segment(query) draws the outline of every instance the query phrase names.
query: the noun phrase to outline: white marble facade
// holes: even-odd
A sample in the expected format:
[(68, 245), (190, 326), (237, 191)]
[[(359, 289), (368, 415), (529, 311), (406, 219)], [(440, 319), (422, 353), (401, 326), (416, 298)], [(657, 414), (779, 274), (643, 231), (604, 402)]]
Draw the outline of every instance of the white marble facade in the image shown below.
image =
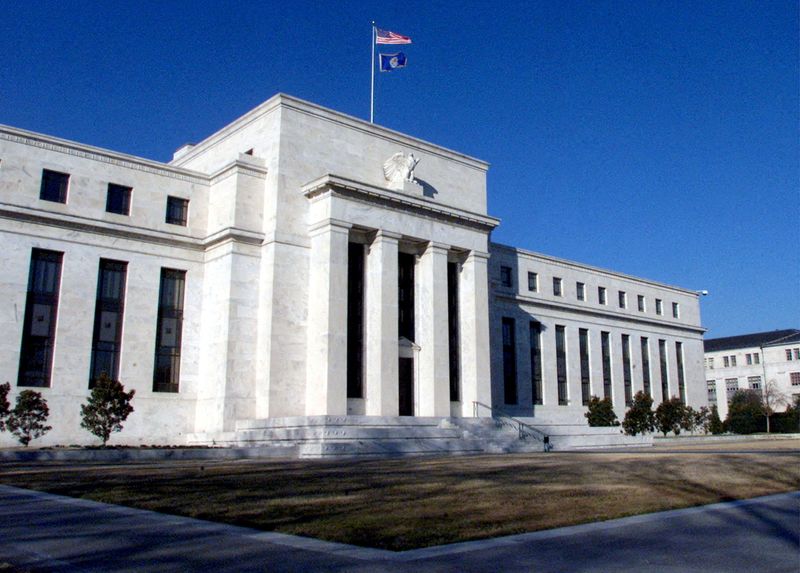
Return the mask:
[[(675, 341), (683, 343), (686, 399), (694, 405), (705, 404), (699, 304), (693, 292), (492, 244), (489, 235), (499, 222), (487, 214), (486, 162), (284, 95), (277, 95), (200, 143), (182, 147), (169, 165), (9, 127), (0, 127), (0, 329), (0, 381), (12, 382), (12, 399), (17, 392), (32, 248), (63, 253), (49, 387), (35, 388), (49, 400), (52, 430), (40, 444), (93, 443), (94, 438), (80, 427), (79, 406), (88, 394), (100, 258), (128, 263), (118, 379), (136, 391), (135, 411), (112, 443), (185, 444), (187, 434), (217, 435), (232, 430), (237, 420), (322, 414), (398, 416), (399, 358), (413, 358), (413, 416), (473, 416), (473, 401), (508, 409), (521, 416), (583, 422), (575, 340), (578, 328), (589, 328), (593, 357), (600, 331), (611, 331), (616, 345), (621, 333), (668, 340), (671, 393), (676, 392)], [(153, 385), (160, 269), (186, 271), (178, 392), (155, 392)], [(523, 326), (530, 317), (546, 325), (566, 325), (570, 402), (557, 405), (550, 335), (544, 337), (544, 400), (533, 408)], [(348, 399), (348, 245), (357, 243), (364, 252), (362, 393)], [(403, 253), (413, 257), (414, 341), (398, 339), (398, 257)], [(518, 403), (504, 404), (502, 346), (498, 336), (502, 316), (516, 318)], [(451, 401), (448, 267), (456, 264), (459, 400)], [(70, 174), (65, 203), (40, 199), (43, 169)], [(130, 215), (105, 212), (108, 183), (132, 187)], [(419, 160), (410, 181), (386, 177), (384, 163), (398, 152)], [(574, 300), (568, 292), (582, 280), (592, 298), (601, 282), (608, 290), (608, 307)], [(189, 200), (187, 225), (165, 223), (167, 196)], [(546, 292), (554, 272), (563, 278), (565, 295), (556, 300)], [(537, 269), (542, 292), (527, 292), (527, 269)], [(513, 268), (514, 284), (508, 288), (500, 283), (501, 266)], [(618, 288), (629, 292), (628, 310), (615, 308)], [(652, 352), (653, 386), (660, 390), (656, 350)], [(647, 296), (648, 312), (636, 311), (636, 294)], [(617, 388), (613, 399), (620, 415), (625, 408)], [(654, 313), (655, 297), (664, 301), (664, 315)], [(680, 318), (672, 318), (672, 302), (680, 303)], [(11, 437), (0, 434), (1, 445), (12, 445)]]

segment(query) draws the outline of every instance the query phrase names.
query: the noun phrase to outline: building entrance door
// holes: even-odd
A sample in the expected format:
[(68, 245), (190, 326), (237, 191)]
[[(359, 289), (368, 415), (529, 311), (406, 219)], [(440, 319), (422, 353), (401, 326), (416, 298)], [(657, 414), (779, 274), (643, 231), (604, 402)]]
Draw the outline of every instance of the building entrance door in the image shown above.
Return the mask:
[(399, 360), (399, 370), (398, 375), (399, 389), (399, 416), (414, 416), (413, 367), (414, 359), (401, 357)]

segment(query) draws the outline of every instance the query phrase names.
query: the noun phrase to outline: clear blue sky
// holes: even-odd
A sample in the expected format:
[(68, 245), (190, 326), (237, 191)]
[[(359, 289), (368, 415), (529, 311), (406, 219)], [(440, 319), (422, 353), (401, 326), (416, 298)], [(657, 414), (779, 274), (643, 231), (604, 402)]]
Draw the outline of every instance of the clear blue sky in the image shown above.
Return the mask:
[(493, 240), (712, 294), (702, 300), (703, 322), (712, 337), (800, 326), (800, 235), (798, 57), (798, 2), (789, 0), (673, 2), (669, 1), (331, 2), (297, 0), (250, 2), (43, 2), (27, 0), (6, 5), (0, 26), (0, 122), (166, 162), (182, 143), (200, 140), (279, 91), (366, 119), (369, 111), (370, 23), (413, 37), (413, 45), (397, 47), (408, 54), (408, 68), (378, 76), (376, 123), (489, 161), (489, 212), (503, 221)]

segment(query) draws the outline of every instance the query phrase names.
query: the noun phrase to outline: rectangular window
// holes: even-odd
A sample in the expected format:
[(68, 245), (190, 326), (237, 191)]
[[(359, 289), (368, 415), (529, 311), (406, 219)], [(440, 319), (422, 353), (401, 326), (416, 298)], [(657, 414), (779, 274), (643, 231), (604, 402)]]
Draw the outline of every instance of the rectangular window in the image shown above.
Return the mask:
[(625, 402), (628, 407), (633, 403), (632, 379), (632, 370), (630, 346), (630, 336), (626, 334), (621, 334), (622, 348), (623, 372)]
[(730, 366), (730, 359), (728, 356), (724, 356), (723, 359), (723, 366), (726, 368)]
[(364, 300), (365, 246), (361, 244), (350, 242), (348, 246), (347, 335), (347, 398), (363, 398), (364, 356)]
[(646, 311), (646, 304), (645, 297), (642, 295), (637, 295), (637, 301), (638, 309), (641, 313)]
[(567, 369), (566, 346), (565, 327), (557, 324), (555, 328), (556, 344), (556, 361), (557, 371), (558, 401), (559, 405), (568, 405), (567, 379)]
[(32, 249), (20, 357), (18, 377), (18, 386), (50, 387), (55, 338), (63, 253), (38, 249)]
[(675, 345), (676, 349), (676, 360), (678, 380), (679, 394), (681, 402), (685, 404), (686, 402), (685, 376), (684, 367), (684, 363), (682, 347), (682, 343), (676, 341)]
[(792, 353), (791, 349), (786, 349), (785, 352), (786, 356), (786, 360), (792, 361)]
[(672, 306), (672, 313), (674, 318), (676, 318), (676, 319), (680, 317), (679, 307), (679, 303), (673, 301)]
[(119, 365), (121, 346), (127, 271), (127, 262), (100, 259), (97, 290), (89, 383), (90, 389), (104, 372), (111, 380), (119, 380)]
[(588, 405), (591, 398), (590, 371), (589, 346), (589, 340), (588, 329), (579, 329), (579, 341), (580, 363), (581, 386), (582, 390), (582, 401), (583, 405)]
[(761, 388), (761, 376), (752, 376), (748, 377), (748, 385), (750, 389), (756, 390), (760, 390)]
[(562, 279), (554, 276), (553, 281), (553, 292), (554, 296), (562, 296)]
[(515, 322), (513, 318), (503, 317), (502, 322), (503, 367), (504, 371), (504, 403), (512, 405), (517, 403), (517, 383), (515, 347)]
[(800, 386), (800, 372), (791, 372), (790, 375), (790, 381), (792, 386)]
[(185, 284), (186, 271), (162, 268), (159, 293), (153, 388), (153, 392), (179, 392), (180, 365)]
[(760, 364), (760, 354), (758, 353), (754, 353), (753, 357), (754, 361), (754, 364)]
[(541, 334), (542, 326), (540, 322), (530, 321), (530, 351), (531, 365), (532, 387), (532, 403), (539, 406), (543, 403), (542, 382), (542, 366), (541, 343)]
[(109, 183), (107, 193), (106, 212), (128, 216), (130, 212), (130, 204), (132, 188), (120, 185)]
[(663, 315), (663, 304), (661, 299), (656, 298), (655, 300), (656, 310), (656, 314), (659, 315)]
[(646, 395), (651, 396), (650, 360), (649, 359), (649, 340), (645, 337), (641, 337), (640, 343), (641, 347), (642, 372), (643, 384), (643, 390)]
[(404, 337), (410, 341), (414, 341), (415, 335), (415, 304), (414, 300), (415, 280), (415, 266), (416, 260), (414, 254), (403, 253), (399, 253), (398, 258), (398, 333), (399, 337)]
[(506, 287), (512, 287), (512, 275), (511, 271), (512, 271), (511, 267), (505, 266), (500, 266), (500, 278), (501, 286)]
[(713, 357), (709, 357), (707, 360), (707, 367), (710, 369), (714, 369), (714, 359)]
[(613, 399), (612, 394), (612, 376), (611, 361), (610, 340), (610, 336), (609, 332), (601, 332), (601, 353), (602, 365), (604, 398)]
[(746, 353), (748, 354), (745, 354), (746, 362), (747, 365), (751, 365), (753, 364), (752, 360), (752, 356), (750, 353)]
[(457, 263), (453, 262), (448, 262), (448, 319), (449, 341), (449, 365), (450, 401), (460, 401), (460, 345), (459, 322), (460, 318), (459, 311), (459, 290), (458, 286), (459, 274), (459, 268)]
[(707, 384), (708, 400), (709, 404), (713, 405), (717, 403), (716, 389), (716, 385), (715, 380), (707, 380)]
[(735, 355), (731, 355), (733, 356), (730, 356), (730, 363), (732, 367), (735, 367), (737, 364), (737, 360)]
[(738, 384), (738, 378), (729, 378), (725, 379), (726, 387), (726, 397), (729, 403), (735, 393), (739, 389)]
[(538, 277), (537, 273), (533, 272), (527, 272), (528, 282), (528, 290), (532, 292), (538, 292)]
[(619, 291), (618, 294), (618, 298), (619, 308), (625, 309), (627, 306), (627, 296), (625, 292), (623, 291)]
[(666, 341), (660, 338), (658, 341), (660, 370), (662, 393), (662, 401), (666, 401), (670, 399), (668, 374), (667, 355)]
[(67, 199), (69, 179), (69, 174), (43, 169), (40, 193), (40, 199), (53, 202), (66, 203)]
[(171, 196), (167, 196), (166, 223), (183, 226), (187, 226), (188, 216), (188, 210), (189, 200)]
[(598, 287), (598, 300), (599, 304), (606, 305), (607, 303), (606, 288), (604, 287)]
[(577, 298), (580, 302), (585, 300), (585, 284), (581, 282), (577, 282), (576, 284), (576, 288)]
[(796, 360), (800, 360), (800, 348), (795, 348), (794, 351), (794, 359)]

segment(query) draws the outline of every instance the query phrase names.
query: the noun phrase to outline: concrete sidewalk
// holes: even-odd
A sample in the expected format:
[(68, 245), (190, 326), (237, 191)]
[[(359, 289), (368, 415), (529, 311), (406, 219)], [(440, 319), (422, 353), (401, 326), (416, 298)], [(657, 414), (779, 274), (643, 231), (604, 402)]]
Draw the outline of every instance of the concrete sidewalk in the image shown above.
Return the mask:
[(102, 571), (202, 571), (225, 572), (262, 571), (413, 572), (548, 572), (565, 571), (698, 572), (743, 570), (796, 573), (800, 568), (800, 492), (620, 519), (605, 522), (396, 553), (248, 529), (13, 488), (0, 485), (0, 560), (39, 571), (75, 572)]

